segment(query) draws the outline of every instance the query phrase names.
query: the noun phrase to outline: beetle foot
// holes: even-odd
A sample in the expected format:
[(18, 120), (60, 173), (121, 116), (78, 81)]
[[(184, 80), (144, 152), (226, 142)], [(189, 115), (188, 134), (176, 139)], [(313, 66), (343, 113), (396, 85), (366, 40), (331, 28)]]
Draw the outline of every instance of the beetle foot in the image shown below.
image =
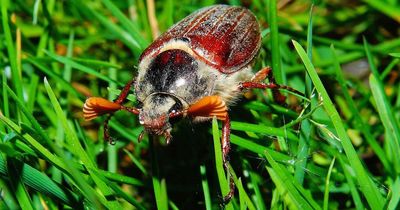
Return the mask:
[(243, 92), (241, 91), (245, 90), (245, 87), (243, 86), (243, 82), (240, 82), (238, 86), (238, 91)]
[(143, 129), (139, 135), (137, 141), (138, 139), (138, 143), (140, 143), (144, 137), (145, 133), (145, 129), (144, 131)]
[(169, 145), (170, 144), (172, 140), (172, 136), (169, 131), (166, 131), (164, 134), (164, 136), (166, 140), (167, 145)]

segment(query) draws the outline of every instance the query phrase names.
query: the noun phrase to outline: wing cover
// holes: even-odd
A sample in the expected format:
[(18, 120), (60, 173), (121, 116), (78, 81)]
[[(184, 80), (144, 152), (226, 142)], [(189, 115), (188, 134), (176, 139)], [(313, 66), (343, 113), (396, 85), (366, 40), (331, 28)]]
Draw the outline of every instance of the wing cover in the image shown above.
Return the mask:
[(198, 10), (174, 25), (166, 32), (154, 41), (142, 54), (140, 60), (146, 56), (154, 57), (166, 42), (173, 40), (182, 40), (187, 42), (198, 58), (217, 69), (222, 73), (229, 74), (237, 71), (248, 65), (256, 55), (260, 47), (261, 41), (260, 29), (257, 21), (254, 15), (246, 8), (223, 5), (216, 5)]

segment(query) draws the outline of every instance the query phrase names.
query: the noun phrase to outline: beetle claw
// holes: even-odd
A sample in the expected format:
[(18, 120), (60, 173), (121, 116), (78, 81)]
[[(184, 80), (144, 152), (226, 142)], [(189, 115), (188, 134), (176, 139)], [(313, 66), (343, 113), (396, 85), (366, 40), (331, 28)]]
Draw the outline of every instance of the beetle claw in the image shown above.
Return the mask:
[(172, 140), (172, 136), (169, 131), (166, 131), (164, 134), (164, 136), (166, 140), (167, 145), (169, 145), (170, 144)]
[(140, 143), (144, 137), (145, 131), (146, 130), (141, 130), (143, 131), (139, 134), (138, 139), (138, 143)]

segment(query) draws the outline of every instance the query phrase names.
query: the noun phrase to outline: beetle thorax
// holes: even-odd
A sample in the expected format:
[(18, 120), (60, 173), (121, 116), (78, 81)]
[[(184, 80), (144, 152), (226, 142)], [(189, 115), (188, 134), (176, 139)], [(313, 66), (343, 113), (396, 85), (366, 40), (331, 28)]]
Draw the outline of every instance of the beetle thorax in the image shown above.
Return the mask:
[(135, 88), (138, 101), (143, 102), (147, 96), (156, 92), (165, 92), (175, 95), (189, 104), (193, 103), (202, 97), (211, 93), (214, 86), (214, 82), (213, 75), (204, 73), (205, 64), (200, 60), (194, 57), (188, 50), (183, 48), (177, 49), (170, 48), (172, 44), (179, 43), (183, 45), (186, 43), (182, 42), (174, 42), (165, 46), (166, 50), (153, 57), (145, 57), (139, 64), (139, 70)]

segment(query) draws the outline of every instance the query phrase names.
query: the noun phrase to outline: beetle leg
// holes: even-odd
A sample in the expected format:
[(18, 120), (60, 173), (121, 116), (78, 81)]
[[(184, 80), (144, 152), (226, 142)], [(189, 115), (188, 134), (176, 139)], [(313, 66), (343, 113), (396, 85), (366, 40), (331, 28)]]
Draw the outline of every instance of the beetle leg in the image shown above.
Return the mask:
[[(256, 73), (253, 77), (249, 82), (244, 82), (239, 84), (239, 90), (241, 91), (245, 89), (256, 88), (261, 89), (265, 89), (267, 88), (272, 90), (273, 97), (278, 104), (285, 104), (286, 97), (278, 91), (280, 90), (278, 89), (285, 89), (300, 95), (304, 95), (302, 93), (288, 86), (282, 85), (277, 84), (274, 77), (273, 78), (272, 69), (269, 67), (265, 67)], [(269, 82), (268, 84), (261, 82), (268, 78)]]
[(235, 185), (234, 187), (233, 177), (231, 173), (230, 175), (229, 164), (230, 138), (230, 120), (227, 112), (227, 108), (225, 103), (220, 96), (206, 96), (201, 99), (192, 105), (187, 109), (185, 114), (192, 117), (217, 117), (217, 119), (222, 121), (223, 125), (222, 130), (221, 142), (223, 157), (223, 161), (224, 167), (230, 178), (229, 182), (230, 190), (228, 194), (222, 199), (225, 204), (230, 201), (234, 193)]
[(121, 105), (127, 97), (129, 93), (130, 89), (134, 82), (134, 80), (132, 80), (126, 84), (117, 99), (112, 102), (106, 99), (98, 97), (91, 97), (87, 99), (84, 105), (83, 109), (83, 113), (85, 120), (91, 120), (101, 115), (109, 114), (104, 122), (104, 138), (112, 144), (116, 142), (110, 138), (109, 131), (109, 121), (112, 117), (113, 113), (119, 110), (125, 110), (134, 114), (139, 114), (139, 110), (134, 107), (126, 107)]
[(106, 139), (109, 143), (109, 144), (113, 145), (117, 142), (115, 140), (110, 137), (109, 132), (109, 121), (113, 115), (112, 113), (108, 115), (103, 124), (104, 126), (103, 134), (105, 141)]
[(186, 115), (194, 117), (200, 116), (203, 117), (211, 117), (216, 116), (218, 120), (224, 121), (226, 118), (228, 114), (227, 113), (227, 108), (225, 102), (220, 98), (222, 97), (218, 96), (214, 95), (215, 96), (206, 96), (202, 98), (198, 101), (190, 106), (185, 112), (185, 116)]
[(144, 137), (145, 133), (145, 130), (142, 130), (138, 137), (138, 143), (140, 143)]
[[(122, 90), (119, 96), (114, 101), (114, 103), (121, 104), (123, 103), (129, 94), (131, 87), (134, 83), (135, 80), (133, 79), (127, 83)], [(110, 137), (109, 132), (109, 127), (108, 125), (109, 121), (113, 115), (114, 114), (109, 114), (109, 115), (104, 122), (104, 138), (111, 144), (115, 144), (115, 141)], [(139, 110), (138, 109), (134, 107), (130, 108), (130, 107), (121, 106), (121, 109), (125, 110), (134, 114), (139, 114)]]
[(272, 71), (271, 67), (264, 67), (255, 74), (250, 81), (253, 82), (259, 83), (264, 81), (267, 77), (268, 77), (270, 80), (272, 76), (272, 80), (275, 81), (273, 77), (271, 71), (272, 73)]
[(164, 136), (166, 140), (167, 145), (169, 145), (171, 143), (172, 137), (172, 136), (169, 131), (165, 131), (167, 132), (164, 132)]
[(225, 120), (223, 121), (222, 134), (221, 140), (223, 156), (223, 161), (226, 172), (227, 173), (229, 174), (229, 184), (230, 190), (227, 195), (223, 198), (223, 202), (226, 204), (230, 201), (234, 194), (235, 187), (234, 183), (233, 176), (230, 172), (229, 167), (229, 162), (230, 142), (230, 120), (228, 115), (227, 115)]
[(278, 104), (285, 104), (286, 97), (279, 92), (278, 89), (286, 89), (282, 87), (287, 87), (285, 86), (281, 86), (274, 83), (268, 83), (270, 84), (251, 82), (241, 82), (239, 86), (239, 90), (250, 89), (250, 88), (267, 89), (271, 89), (272, 91), (273, 97)]
[(131, 88), (132, 85), (134, 84), (135, 80), (133, 79), (130, 81), (125, 85), (117, 99), (114, 100), (115, 103), (122, 104), (125, 99), (126, 99), (129, 94), (129, 92)]
[[(251, 82), (244, 82), (239, 85), (239, 90), (254, 88), (264, 89), (268, 88), (272, 90), (273, 97), (278, 104), (285, 104), (286, 97), (279, 92), (278, 90), (281, 86), (276, 84), (275, 78), (273, 76), (271, 67), (264, 67), (256, 73), (250, 81)], [(269, 84), (264, 84), (263, 82), (267, 77), (269, 81)]]

